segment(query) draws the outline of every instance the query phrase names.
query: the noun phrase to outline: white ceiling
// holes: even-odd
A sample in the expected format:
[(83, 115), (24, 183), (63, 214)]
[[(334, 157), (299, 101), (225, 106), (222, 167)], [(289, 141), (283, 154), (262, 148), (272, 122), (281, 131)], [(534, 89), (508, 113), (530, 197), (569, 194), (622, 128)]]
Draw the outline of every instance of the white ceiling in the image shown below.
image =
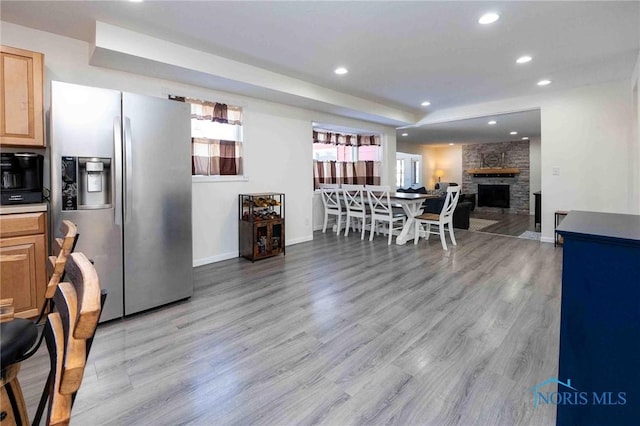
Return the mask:
[[(429, 124), (416, 127), (406, 127), (397, 130), (397, 140), (403, 142), (436, 145), (452, 143), (458, 144), (519, 141), (524, 137), (532, 139), (541, 137), (540, 116), (540, 110), (535, 110), (525, 111), (468, 119)], [(488, 121), (496, 121), (495, 125), (489, 125)], [(518, 135), (511, 135), (511, 131), (516, 131)], [(401, 136), (406, 132), (407, 136)]]
[[(341, 92), (415, 113), (418, 118), (438, 109), (527, 95), (630, 77), (639, 53), (640, 2), (483, 2), (410, 2), (392, 1), (360, 2), (290, 1), (286, 2), (148, 1), (140, 3), (108, 1), (4, 1), (0, 4), (2, 20), (86, 41), (93, 42), (95, 20), (253, 65)], [(486, 11), (498, 11), (502, 18), (495, 24), (484, 26), (477, 24), (478, 17)], [(514, 61), (524, 53), (535, 57), (531, 63), (517, 66)], [(350, 71), (344, 77), (332, 73), (336, 66), (346, 66)], [(553, 80), (552, 85), (541, 88), (535, 84), (542, 78)], [(433, 103), (429, 108), (419, 106), (425, 98)]]

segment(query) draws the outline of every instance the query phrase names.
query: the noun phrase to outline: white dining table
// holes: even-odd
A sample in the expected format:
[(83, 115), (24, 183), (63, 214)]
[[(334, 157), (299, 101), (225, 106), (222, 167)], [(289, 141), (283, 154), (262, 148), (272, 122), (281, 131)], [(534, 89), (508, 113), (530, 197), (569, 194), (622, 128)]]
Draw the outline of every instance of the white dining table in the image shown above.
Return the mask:
[[(396, 192), (389, 194), (391, 204), (402, 208), (407, 218), (401, 232), (396, 236), (396, 245), (404, 245), (409, 241), (414, 239), (415, 231), (414, 232), (415, 217), (423, 213), (422, 204), (427, 199), (436, 198), (440, 197), (438, 195), (417, 193), (410, 193)], [(337, 232), (337, 225), (333, 225), (333, 232)]]
[(426, 199), (437, 198), (440, 196), (433, 194), (409, 193), (395, 192), (397, 193), (390, 193), (390, 200), (392, 204), (401, 206), (407, 217), (407, 219), (400, 233), (396, 238), (396, 245), (403, 245), (414, 238), (415, 217), (423, 213), (422, 204)]

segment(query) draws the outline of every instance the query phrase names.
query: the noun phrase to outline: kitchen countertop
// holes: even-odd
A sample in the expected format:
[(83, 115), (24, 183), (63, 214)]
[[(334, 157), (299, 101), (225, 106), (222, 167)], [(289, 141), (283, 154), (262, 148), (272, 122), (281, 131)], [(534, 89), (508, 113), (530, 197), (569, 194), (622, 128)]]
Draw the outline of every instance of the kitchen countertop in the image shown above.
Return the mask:
[(29, 213), (38, 212), (47, 212), (48, 208), (48, 203), (35, 203), (33, 204), (24, 204), (8, 205), (4, 205), (0, 206), (0, 214), (4, 215), (5, 214)]
[(636, 244), (640, 244), (640, 216), (636, 215), (605, 213), (582, 211), (571, 211), (558, 227), (555, 231), (563, 235), (582, 235), (619, 240), (624, 240)]

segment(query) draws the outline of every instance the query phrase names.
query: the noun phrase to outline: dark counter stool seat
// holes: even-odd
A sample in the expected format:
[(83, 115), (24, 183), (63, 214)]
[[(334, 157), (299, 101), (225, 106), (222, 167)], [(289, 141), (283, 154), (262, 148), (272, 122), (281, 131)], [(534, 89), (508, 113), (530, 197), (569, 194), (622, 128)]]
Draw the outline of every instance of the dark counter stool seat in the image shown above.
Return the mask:
[(9, 423), (15, 422), (15, 424), (26, 424), (28, 420), (26, 409), (22, 393), (17, 377), (20, 367), (20, 363), (28, 352), (36, 343), (38, 336), (38, 326), (32, 321), (27, 319), (15, 318), (8, 321), (0, 323), (0, 361), (2, 366), (0, 384), (1, 384), (2, 400), (9, 403), (7, 407), (3, 405), (1, 415), (3, 419), (9, 416), (11, 421)]
[(38, 336), (38, 331), (37, 326), (33, 321), (19, 318), (15, 318), (7, 322), (0, 323), (0, 356), (3, 373), (6, 367), (22, 360), (22, 358), (35, 343)]

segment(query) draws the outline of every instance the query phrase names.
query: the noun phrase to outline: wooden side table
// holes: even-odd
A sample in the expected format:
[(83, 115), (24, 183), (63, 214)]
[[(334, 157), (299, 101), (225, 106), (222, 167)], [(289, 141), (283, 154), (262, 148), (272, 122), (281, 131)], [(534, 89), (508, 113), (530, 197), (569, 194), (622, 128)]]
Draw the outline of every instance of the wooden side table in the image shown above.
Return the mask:
[(563, 237), (556, 231), (563, 218), (567, 215), (568, 215), (569, 211), (565, 211), (559, 210), (560, 211), (555, 211), (554, 216), (554, 247), (557, 247), (559, 245), (563, 245)]

